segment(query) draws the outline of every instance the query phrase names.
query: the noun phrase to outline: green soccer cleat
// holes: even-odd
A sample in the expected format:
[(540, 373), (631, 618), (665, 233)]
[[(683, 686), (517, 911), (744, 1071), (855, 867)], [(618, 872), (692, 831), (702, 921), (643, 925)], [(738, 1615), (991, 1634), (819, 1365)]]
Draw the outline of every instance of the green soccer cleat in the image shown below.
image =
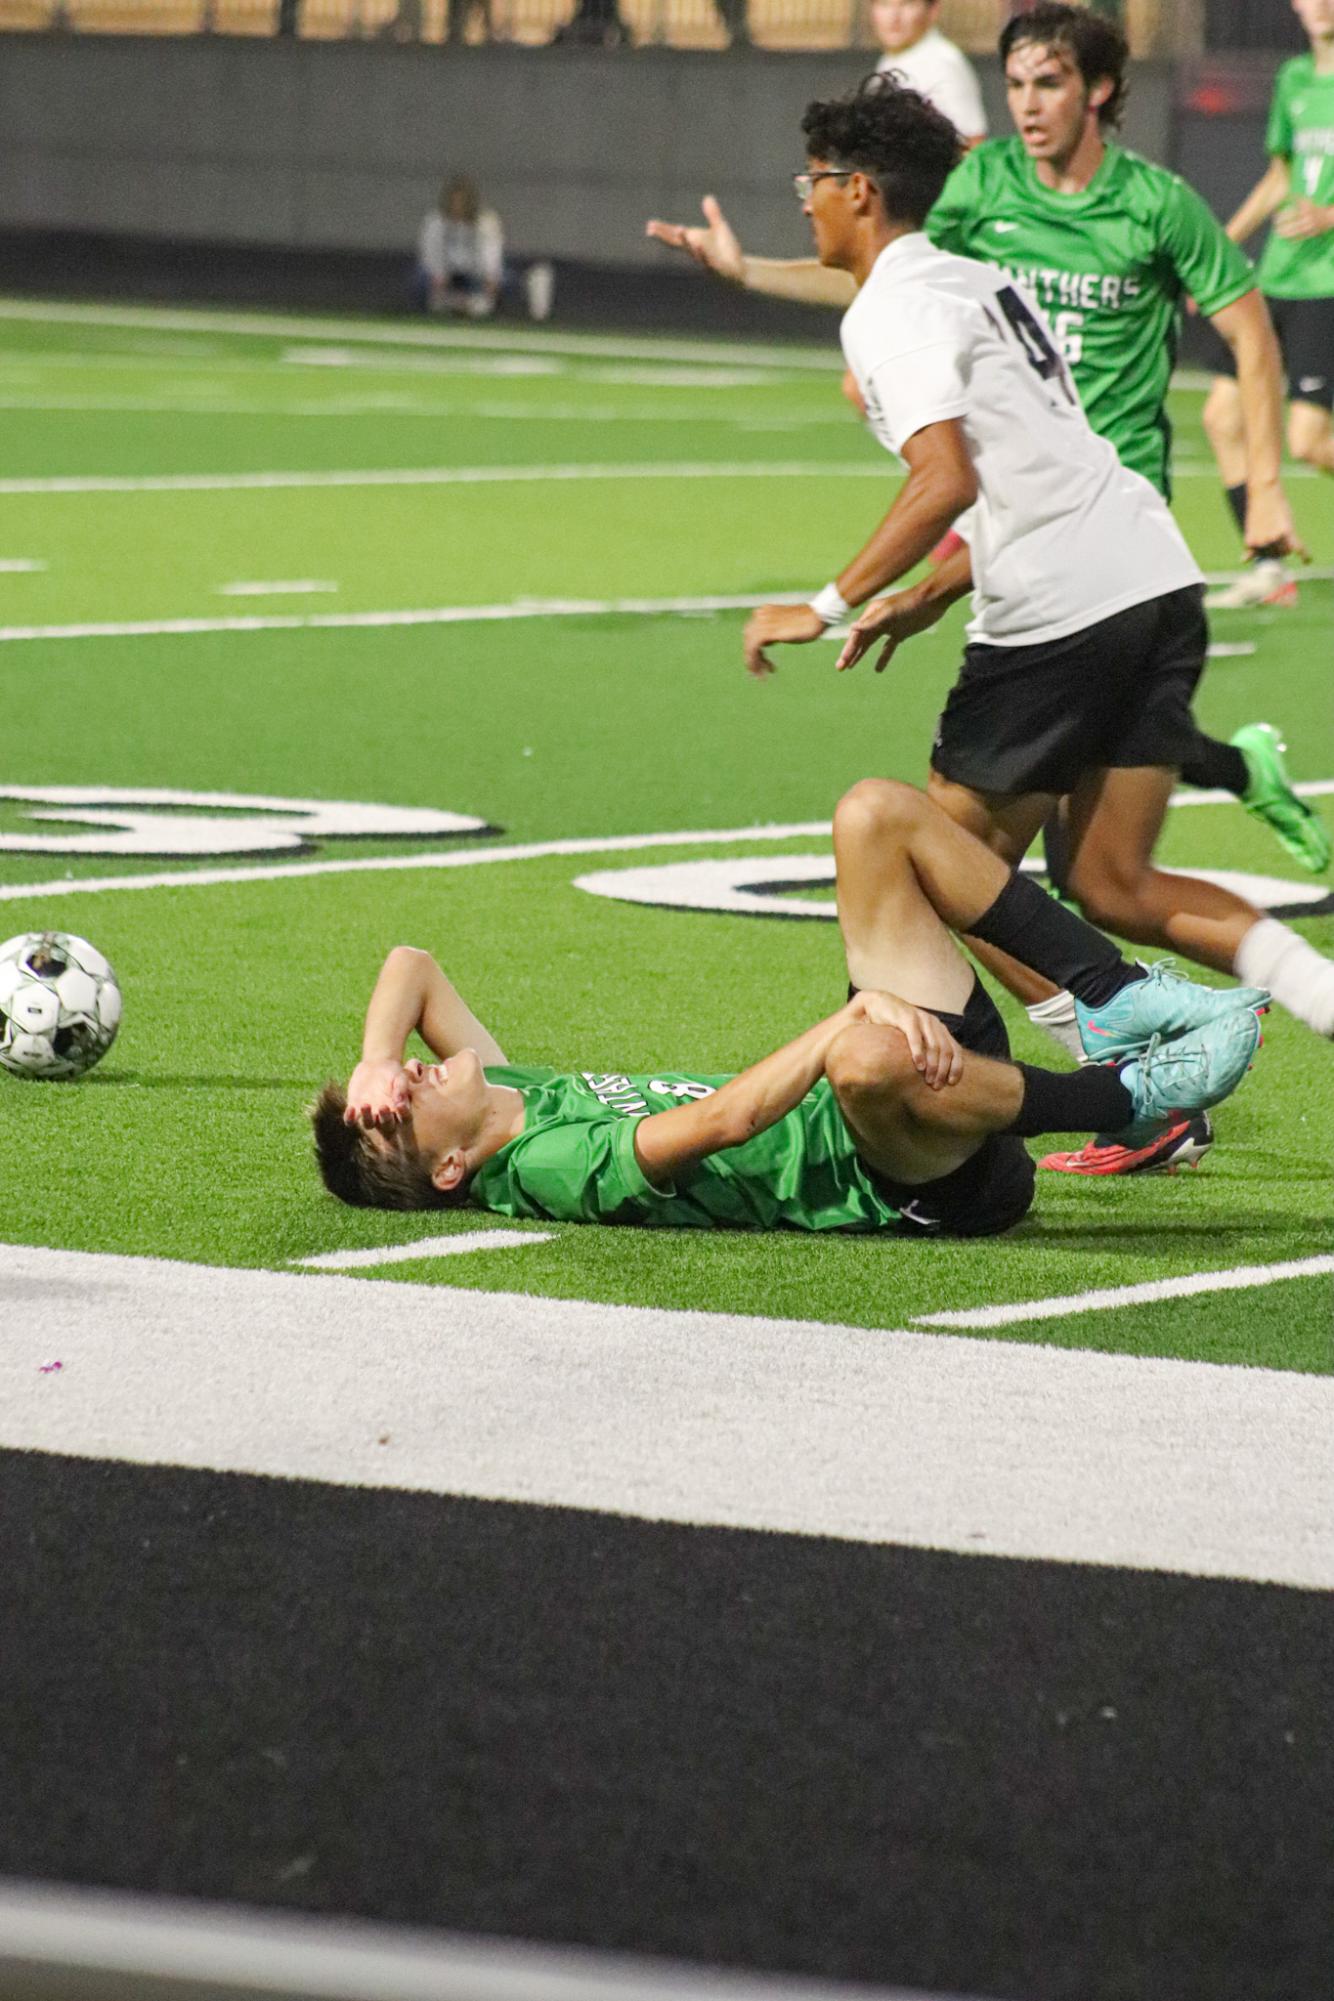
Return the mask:
[(1119, 1074), (1134, 1103), (1135, 1115), (1130, 1124), (1114, 1137), (1125, 1148), (1136, 1150), (1153, 1138), (1164, 1120), (1175, 1114), (1205, 1111), (1231, 1094), (1245, 1075), (1261, 1042), (1260, 1020), (1251, 1009), (1237, 1006), (1229, 1013), (1170, 1043), (1151, 1042), (1146, 1051), (1123, 1066)]
[(1286, 747), (1276, 727), (1266, 723), (1257, 723), (1238, 729), (1229, 742), (1243, 754), (1249, 781), (1241, 800), (1247, 811), (1268, 825), (1285, 850), (1305, 869), (1314, 874), (1326, 870), (1331, 858), (1331, 837), (1321, 818), (1295, 791), (1282, 756)]
[(1087, 1060), (1106, 1062), (1137, 1054), (1157, 1039), (1168, 1043), (1239, 1009), (1254, 1010), (1268, 1007), (1271, 997), (1266, 990), (1243, 987), (1217, 989), (1194, 982), (1170, 971), (1172, 961), (1166, 958), (1145, 968), (1144, 978), (1124, 987), (1105, 1004), (1092, 1008), (1075, 999), (1075, 1011), (1082, 1046)]

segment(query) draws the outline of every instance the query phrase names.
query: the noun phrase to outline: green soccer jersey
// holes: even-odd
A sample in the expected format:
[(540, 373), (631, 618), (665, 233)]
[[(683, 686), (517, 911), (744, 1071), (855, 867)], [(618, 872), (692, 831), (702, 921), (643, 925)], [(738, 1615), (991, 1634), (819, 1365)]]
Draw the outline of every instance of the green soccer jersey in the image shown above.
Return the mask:
[[(1285, 63), (1277, 74), (1266, 137), (1267, 152), (1288, 162), (1292, 196), (1305, 196), (1321, 206), (1334, 205), (1334, 73), (1317, 75), (1313, 58), (1308, 54)], [(1290, 241), (1271, 231), (1259, 264), (1259, 282), (1264, 293), (1279, 298), (1316, 298), (1334, 296), (1334, 229), (1317, 236)]]
[(657, 1188), (644, 1176), (634, 1153), (634, 1132), (641, 1117), (711, 1094), (726, 1077), (685, 1077), (673, 1069), (639, 1077), (599, 1072), (563, 1074), (547, 1069), (488, 1065), (487, 1081), (519, 1088), (525, 1099), (525, 1130), (482, 1165), (472, 1180), (472, 1199), (487, 1209), (515, 1217), (669, 1227), (791, 1228), (866, 1232), (893, 1226), (899, 1214), (877, 1190), (858, 1157), (827, 1081), (821, 1080), (797, 1107), (772, 1127), (738, 1146), (700, 1161), (671, 1188)]
[(1171, 432), (1165, 402), (1178, 342), (1183, 298), (1188, 294), (1208, 316), (1244, 295), (1257, 283), (1251, 265), (1197, 194), (1179, 177), (1111, 143), (1092, 181), (1080, 194), (1056, 194), (1042, 185), (1018, 137), (979, 145), (955, 169), (925, 225), (930, 238), (944, 249), (1000, 265), (1020, 283), (1047, 316), (1067, 359), (1091, 426), (1114, 444), (1123, 462), (1168, 494)]

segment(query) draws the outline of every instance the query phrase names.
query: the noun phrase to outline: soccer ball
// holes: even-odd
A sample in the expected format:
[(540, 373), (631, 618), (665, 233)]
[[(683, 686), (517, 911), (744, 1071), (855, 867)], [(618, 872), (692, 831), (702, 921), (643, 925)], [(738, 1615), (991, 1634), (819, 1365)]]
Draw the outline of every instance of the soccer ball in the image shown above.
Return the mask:
[(80, 1076), (100, 1060), (115, 1038), (122, 1010), (120, 989), (107, 959), (84, 939), (55, 931), (18, 935), (0, 944), (0, 1064), (18, 1076), (65, 1080)]

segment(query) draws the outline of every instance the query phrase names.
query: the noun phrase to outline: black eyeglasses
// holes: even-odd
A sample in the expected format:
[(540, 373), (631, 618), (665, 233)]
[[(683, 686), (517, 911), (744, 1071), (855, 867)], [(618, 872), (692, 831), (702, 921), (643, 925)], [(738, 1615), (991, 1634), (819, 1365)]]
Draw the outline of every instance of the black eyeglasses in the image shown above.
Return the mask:
[(793, 175), (793, 186), (797, 199), (803, 203), (810, 199), (816, 182), (826, 178), (848, 178), (858, 169), (846, 170), (820, 170), (813, 172), (798, 172)]

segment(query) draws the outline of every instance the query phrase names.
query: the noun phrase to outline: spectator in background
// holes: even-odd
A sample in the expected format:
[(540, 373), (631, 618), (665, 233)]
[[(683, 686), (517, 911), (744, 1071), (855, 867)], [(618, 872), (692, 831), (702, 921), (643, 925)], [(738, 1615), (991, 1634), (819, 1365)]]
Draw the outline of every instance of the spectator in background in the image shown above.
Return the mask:
[(504, 237), (502, 224), (496, 212), (484, 206), (476, 183), (468, 176), (456, 175), (443, 185), (437, 207), (424, 217), (418, 240), (414, 295), (423, 311), (465, 314), (474, 318), (488, 317), (497, 306), (504, 278)]
[(893, 72), (899, 80), (926, 98), (953, 123), (966, 148), (979, 144), (988, 130), (977, 74), (965, 54), (938, 30), (939, 0), (870, 0), (871, 25), (882, 50), (877, 69)]

